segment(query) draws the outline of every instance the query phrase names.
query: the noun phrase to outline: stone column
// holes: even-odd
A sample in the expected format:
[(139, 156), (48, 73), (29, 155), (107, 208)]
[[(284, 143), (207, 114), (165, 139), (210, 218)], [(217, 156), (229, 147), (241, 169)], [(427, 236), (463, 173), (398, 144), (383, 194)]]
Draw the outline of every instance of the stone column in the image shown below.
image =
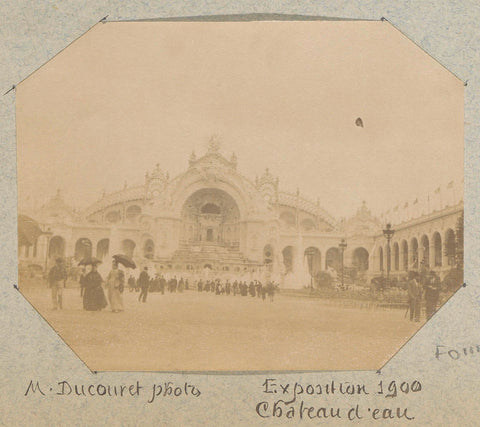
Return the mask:
[(444, 232), (441, 236), (441, 247), (442, 255), (441, 253), (442, 261), (442, 270), (447, 270), (450, 268), (449, 263), (449, 259), (447, 255), (446, 254), (446, 245), (445, 247), (446, 242), (445, 238), (445, 234)]
[(374, 245), (373, 251), (369, 252), (369, 256), (368, 271), (370, 273), (376, 271), (378, 263), (378, 260), (376, 254), (377, 249)]

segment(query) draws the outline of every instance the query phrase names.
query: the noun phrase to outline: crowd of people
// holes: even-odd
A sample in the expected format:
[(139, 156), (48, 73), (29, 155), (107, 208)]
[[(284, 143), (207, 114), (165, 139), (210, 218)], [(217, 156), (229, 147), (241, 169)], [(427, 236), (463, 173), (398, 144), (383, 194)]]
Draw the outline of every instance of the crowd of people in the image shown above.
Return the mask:
[(232, 282), (228, 279), (223, 282), (219, 279), (214, 280), (206, 280), (205, 283), (201, 280), (196, 281), (196, 287), (199, 292), (211, 292), (217, 295), (228, 295), (232, 294), (234, 296), (238, 295), (256, 297), (261, 298), (265, 300), (267, 295), (273, 302), (275, 292), (278, 287), (273, 281), (268, 281), (264, 284), (258, 280), (253, 280), (247, 285), (247, 281), (235, 280)]
[[(247, 285), (247, 281), (223, 279), (208, 280), (200, 279), (190, 283), (188, 278), (173, 276), (167, 280), (163, 275), (157, 274), (149, 275), (148, 267), (144, 267), (136, 279), (132, 273), (127, 279), (123, 270), (118, 268), (118, 262), (114, 259), (112, 263), (112, 268), (104, 280), (98, 270), (98, 263), (90, 263), (88, 273), (86, 267), (82, 268), (79, 279), (80, 289), (80, 295), (83, 300), (83, 308), (88, 311), (99, 311), (110, 305), (111, 311), (115, 313), (124, 311), (123, 294), (126, 284), (130, 292), (139, 292), (138, 301), (146, 303), (149, 292), (172, 293), (182, 293), (186, 290), (210, 293), (217, 295), (248, 296), (260, 298), (264, 300), (268, 297), (273, 302), (275, 293), (279, 286), (272, 281), (263, 283), (258, 280), (251, 280)], [(55, 264), (49, 271), (48, 282), (52, 292), (52, 301), (54, 310), (63, 308), (63, 289), (66, 285), (67, 275), (66, 269), (62, 259), (58, 258)]]
[(131, 274), (127, 281), (130, 292), (141, 292), (137, 300), (145, 302), (149, 292), (159, 292), (163, 295), (165, 292), (174, 293), (181, 293), (185, 290), (195, 290), (199, 292), (204, 292), (213, 293), (216, 295), (236, 295), (257, 297), (265, 300), (267, 296), (273, 301), (275, 292), (278, 287), (273, 281), (269, 281), (264, 284), (258, 280), (252, 280), (247, 285), (247, 281), (235, 280), (232, 282), (228, 279), (223, 280), (219, 278), (212, 280), (206, 280), (200, 279), (193, 282), (192, 287), (188, 278), (180, 277), (178, 280), (176, 275), (167, 280), (164, 276), (157, 273), (153, 277), (149, 277), (146, 266), (137, 279)]
[[(173, 276), (168, 279), (159, 273), (150, 275), (147, 267), (143, 268), (137, 279), (131, 273), (126, 281), (124, 271), (118, 268), (118, 262), (114, 259), (112, 263), (112, 268), (104, 280), (98, 271), (98, 264), (92, 263), (88, 274), (84, 267), (80, 275), (80, 294), (83, 299), (83, 308), (88, 311), (100, 311), (109, 305), (113, 313), (124, 311), (123, 294), (126, 282), (130, 292), (139, 292), (138, 301), (145, 303), (149, 292), (172, 293), (182, 293), (186, 290), (193, 290), (204, 293), (211, 293), (217, 295), (248, 296), (273, 301), (278, 285), (272, 281), (262, 282), (258, 280), (235, 280), (231, 282), (229, 279), (199, 279), (190, 284), (188, 278)], [(425, 304), (425, 316), (427, 320), (436, 312), (439, 301), (441, 286), (440, 278), (435, 272), (424, 270), (420, 272), (410, 271), (408, 279), (408, 310), (411, 321), (420, 321), (423, 300)], [(66, 269), (60, 257), (48, 273), (48, 282), (51, 289), (52, 301), (54, 310), (63, 308), (63, 289), (66, 283), (67, 277)]]

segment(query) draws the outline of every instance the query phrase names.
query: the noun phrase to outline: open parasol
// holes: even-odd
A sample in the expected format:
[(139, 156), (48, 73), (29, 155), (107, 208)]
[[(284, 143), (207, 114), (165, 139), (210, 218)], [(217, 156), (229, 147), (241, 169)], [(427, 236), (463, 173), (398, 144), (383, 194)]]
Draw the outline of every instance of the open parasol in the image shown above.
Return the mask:
[(96, 264), (100, 264), (102, 261), (99, 259), (95, 257), (87, 257), (83, 259), (77, 264), (80, 266), (84, 266)]
[(127, 268), (131, 268), (134, 269), (136, 268), (136, 265), (134, 261), (129, 257), (125, 255), (121, 254), (115, 254), (117, 255), (113, 255), (113, 259), (118, 263), (121, 264)]
[(18, 246), (32, 246), (37, 240), (39, 236), (43, 233), (39, 226), (37, 222), (31, 218), (25, 215), (18, 215)]

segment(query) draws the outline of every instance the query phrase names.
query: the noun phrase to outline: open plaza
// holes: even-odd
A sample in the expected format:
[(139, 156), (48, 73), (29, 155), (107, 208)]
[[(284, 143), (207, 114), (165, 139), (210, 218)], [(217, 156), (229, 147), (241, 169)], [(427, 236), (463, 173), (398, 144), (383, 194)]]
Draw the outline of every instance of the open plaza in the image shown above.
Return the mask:
[(23, 293), (44, 318), (91, 370), (144, 371), (247, 371), (379, 369), (418, 328), (420, 324), (409, 322), (404, 315), (406, 310), (342, 301), (330, 301), (299, 294), (276, 294), (273, 302), (256, 297), (228, 296), (191, 290), (180, 293), (150, 293), (146, 303), (138, 302), (138, 293), (127, 290), (123, 293), (125, 312), (113, 313), (109, 310), (89, 312), (83, 310), (79, 287), (74, 283), (68, 283), (64, 291), (64, 309), (52, 311), (50, 291), (42, 281), (30, 283), (22, 289)]

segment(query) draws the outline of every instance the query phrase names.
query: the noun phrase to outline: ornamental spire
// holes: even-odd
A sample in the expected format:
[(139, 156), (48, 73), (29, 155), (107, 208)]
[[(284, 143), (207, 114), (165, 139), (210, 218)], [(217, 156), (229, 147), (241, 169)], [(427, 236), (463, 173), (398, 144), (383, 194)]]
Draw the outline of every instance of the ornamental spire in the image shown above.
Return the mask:
[(211, 136), (211, 137), (208, 144), (208, 153), (212, 154), (216, 154), (219, 152), (221, 143), (220, 142), (218, 135), (215, 134)]

